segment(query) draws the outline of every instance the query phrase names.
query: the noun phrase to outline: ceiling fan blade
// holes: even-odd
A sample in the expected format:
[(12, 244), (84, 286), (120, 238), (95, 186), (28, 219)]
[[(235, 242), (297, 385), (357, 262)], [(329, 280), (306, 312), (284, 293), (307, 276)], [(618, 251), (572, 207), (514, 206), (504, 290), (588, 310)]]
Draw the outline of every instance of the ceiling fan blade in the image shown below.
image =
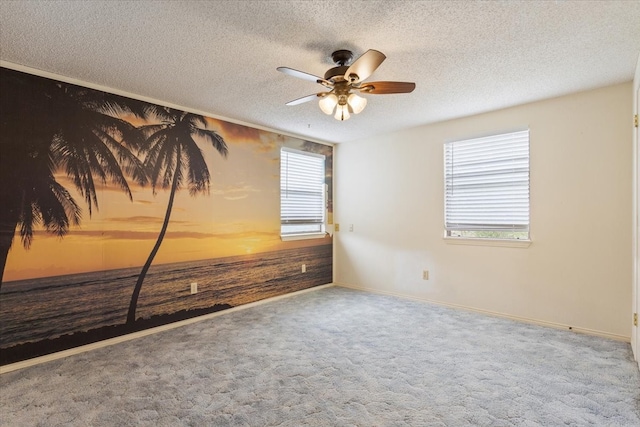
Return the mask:
[(317, 93), (319, 94), (314, 94), (310, 95), (287, 102), (285, 105), (290, 106), (298, 105), (303, 103), (308, 102), (320, 97), (324, 96), (324, 93)]
[(357, 59), (345, 72), (345, 79), (353, 84), (364, 80), (370, 76), (386, 58), (384, 54), (376, 50), (371, 49), (366, 52)]
[(304, 72), (287, 67), (278, 67), (277, 70), (291, 76), (299, 78), (316, 83), (325, 85), (327, 84), (332, 86), (332, 84), (326, 80), (320, 77)]
[(379, 82), (368, 82), (361, 85), (358, 89), (364, 93), (379, 94), (387, 94), (408, 93), (412, 92), (416, 88), (416, 84), (412, 82), (377, 81)]

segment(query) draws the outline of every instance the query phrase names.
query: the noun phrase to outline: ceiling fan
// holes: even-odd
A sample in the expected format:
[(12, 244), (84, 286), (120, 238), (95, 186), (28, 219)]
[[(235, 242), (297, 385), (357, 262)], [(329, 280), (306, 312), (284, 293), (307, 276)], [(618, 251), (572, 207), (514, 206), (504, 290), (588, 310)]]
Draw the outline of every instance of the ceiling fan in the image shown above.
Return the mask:
[(415, 89), (415, 83), (411, 82), (380, 81), (374, 82), (364, 82), (380, 65), (387, 58), (384, 54), (376, 50), (368, 50), (353, 62), (353, 53), (348, 50), (337, 50), (331, 54), (333, 62), (337, 65), (325, 73), (323, 78), (287, 67), (278, 67), (277, 70), (286, 74), (306, 80), (316, 82), (331, 90), (327, 92), (321, 92), (290, 101), (286, 105), (298, 105), (320, 97), (319, 105), (322, 111), (329, 115), (335, 113), (334, 117), (338, 120), (346, 120), (350, 118), (350, 113), (358, 114), (364, 109), (367, 103), (367, 99), (356, 94), (355, 92), (366, 94), (386, 94), (409, 93)]

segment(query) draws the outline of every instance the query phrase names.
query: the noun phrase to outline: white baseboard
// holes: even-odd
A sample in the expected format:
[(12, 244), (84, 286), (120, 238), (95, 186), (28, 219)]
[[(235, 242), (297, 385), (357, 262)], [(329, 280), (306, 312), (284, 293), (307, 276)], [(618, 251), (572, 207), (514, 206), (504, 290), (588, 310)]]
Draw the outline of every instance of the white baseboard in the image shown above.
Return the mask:
[(38, 357), (2, 366), (0, 366), (0, 375), (9, 372), (70, 356), (124, 342), (191, 324), (216, 317), (233, 312), (253, 307), (293, 296), (334, 286), (333, 283), (324, 285), (320, 285), (294, 292), (253, 302), (208, 314), (183, 320), (152, 328), (147, 329), (101, 341)]
[(457, 304), (453, 304), (435, 300), (398, 293), (373, 289), (364, 287), (341, 283), (334, 282), (335, 286), (379, 294), (414, 300), (451, 308), (474, 312), (478, 313), (512, 320), (525, 323), (548, 327), (601, 337), (618, 341), (630, 342), (630, 336), (623, 336), (602, 331), (579, 327), (541, 320), (523, 317), (466, 306)]

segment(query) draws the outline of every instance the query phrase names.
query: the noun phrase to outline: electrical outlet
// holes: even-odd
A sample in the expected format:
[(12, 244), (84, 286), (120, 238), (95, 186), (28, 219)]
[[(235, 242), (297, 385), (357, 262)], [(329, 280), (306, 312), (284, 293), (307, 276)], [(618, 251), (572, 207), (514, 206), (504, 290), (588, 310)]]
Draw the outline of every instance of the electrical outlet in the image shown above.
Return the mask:
[(355, 225), (351, 224), (349, 226), (349, 232), (353, 232), (354, 230), (354, 226)]
[(304, 273), (306, 273), (306, 264), (302, 264), (301, 268), (301, 272)]
[(192, 282), (190, 285), (190, 291), (192, 295), (197, 293), (198, 291), (198, 286), (197, 282)]
[(427, 270), (423, 270), (423, 274), (422, 276), (423, 280), (429, 280), (429, 271)]
[(339, 232), (340, 231), (340, 227), (338, 223), (334, 224), (334, 230), (335, 232)]

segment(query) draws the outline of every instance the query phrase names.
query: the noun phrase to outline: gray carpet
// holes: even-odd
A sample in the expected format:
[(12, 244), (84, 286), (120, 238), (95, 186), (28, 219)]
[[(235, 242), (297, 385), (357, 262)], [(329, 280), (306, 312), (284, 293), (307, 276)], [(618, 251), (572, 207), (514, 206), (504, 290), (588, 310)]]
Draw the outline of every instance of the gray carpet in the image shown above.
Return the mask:
[(640, 376), (628, 344), (569, 332), (534, 326), (408, 300), (333, 287), (299, 295), (131, 341), (9, 373), (0, 376), (0, 425), (5, 426), (454, 426), (640, 426)]

